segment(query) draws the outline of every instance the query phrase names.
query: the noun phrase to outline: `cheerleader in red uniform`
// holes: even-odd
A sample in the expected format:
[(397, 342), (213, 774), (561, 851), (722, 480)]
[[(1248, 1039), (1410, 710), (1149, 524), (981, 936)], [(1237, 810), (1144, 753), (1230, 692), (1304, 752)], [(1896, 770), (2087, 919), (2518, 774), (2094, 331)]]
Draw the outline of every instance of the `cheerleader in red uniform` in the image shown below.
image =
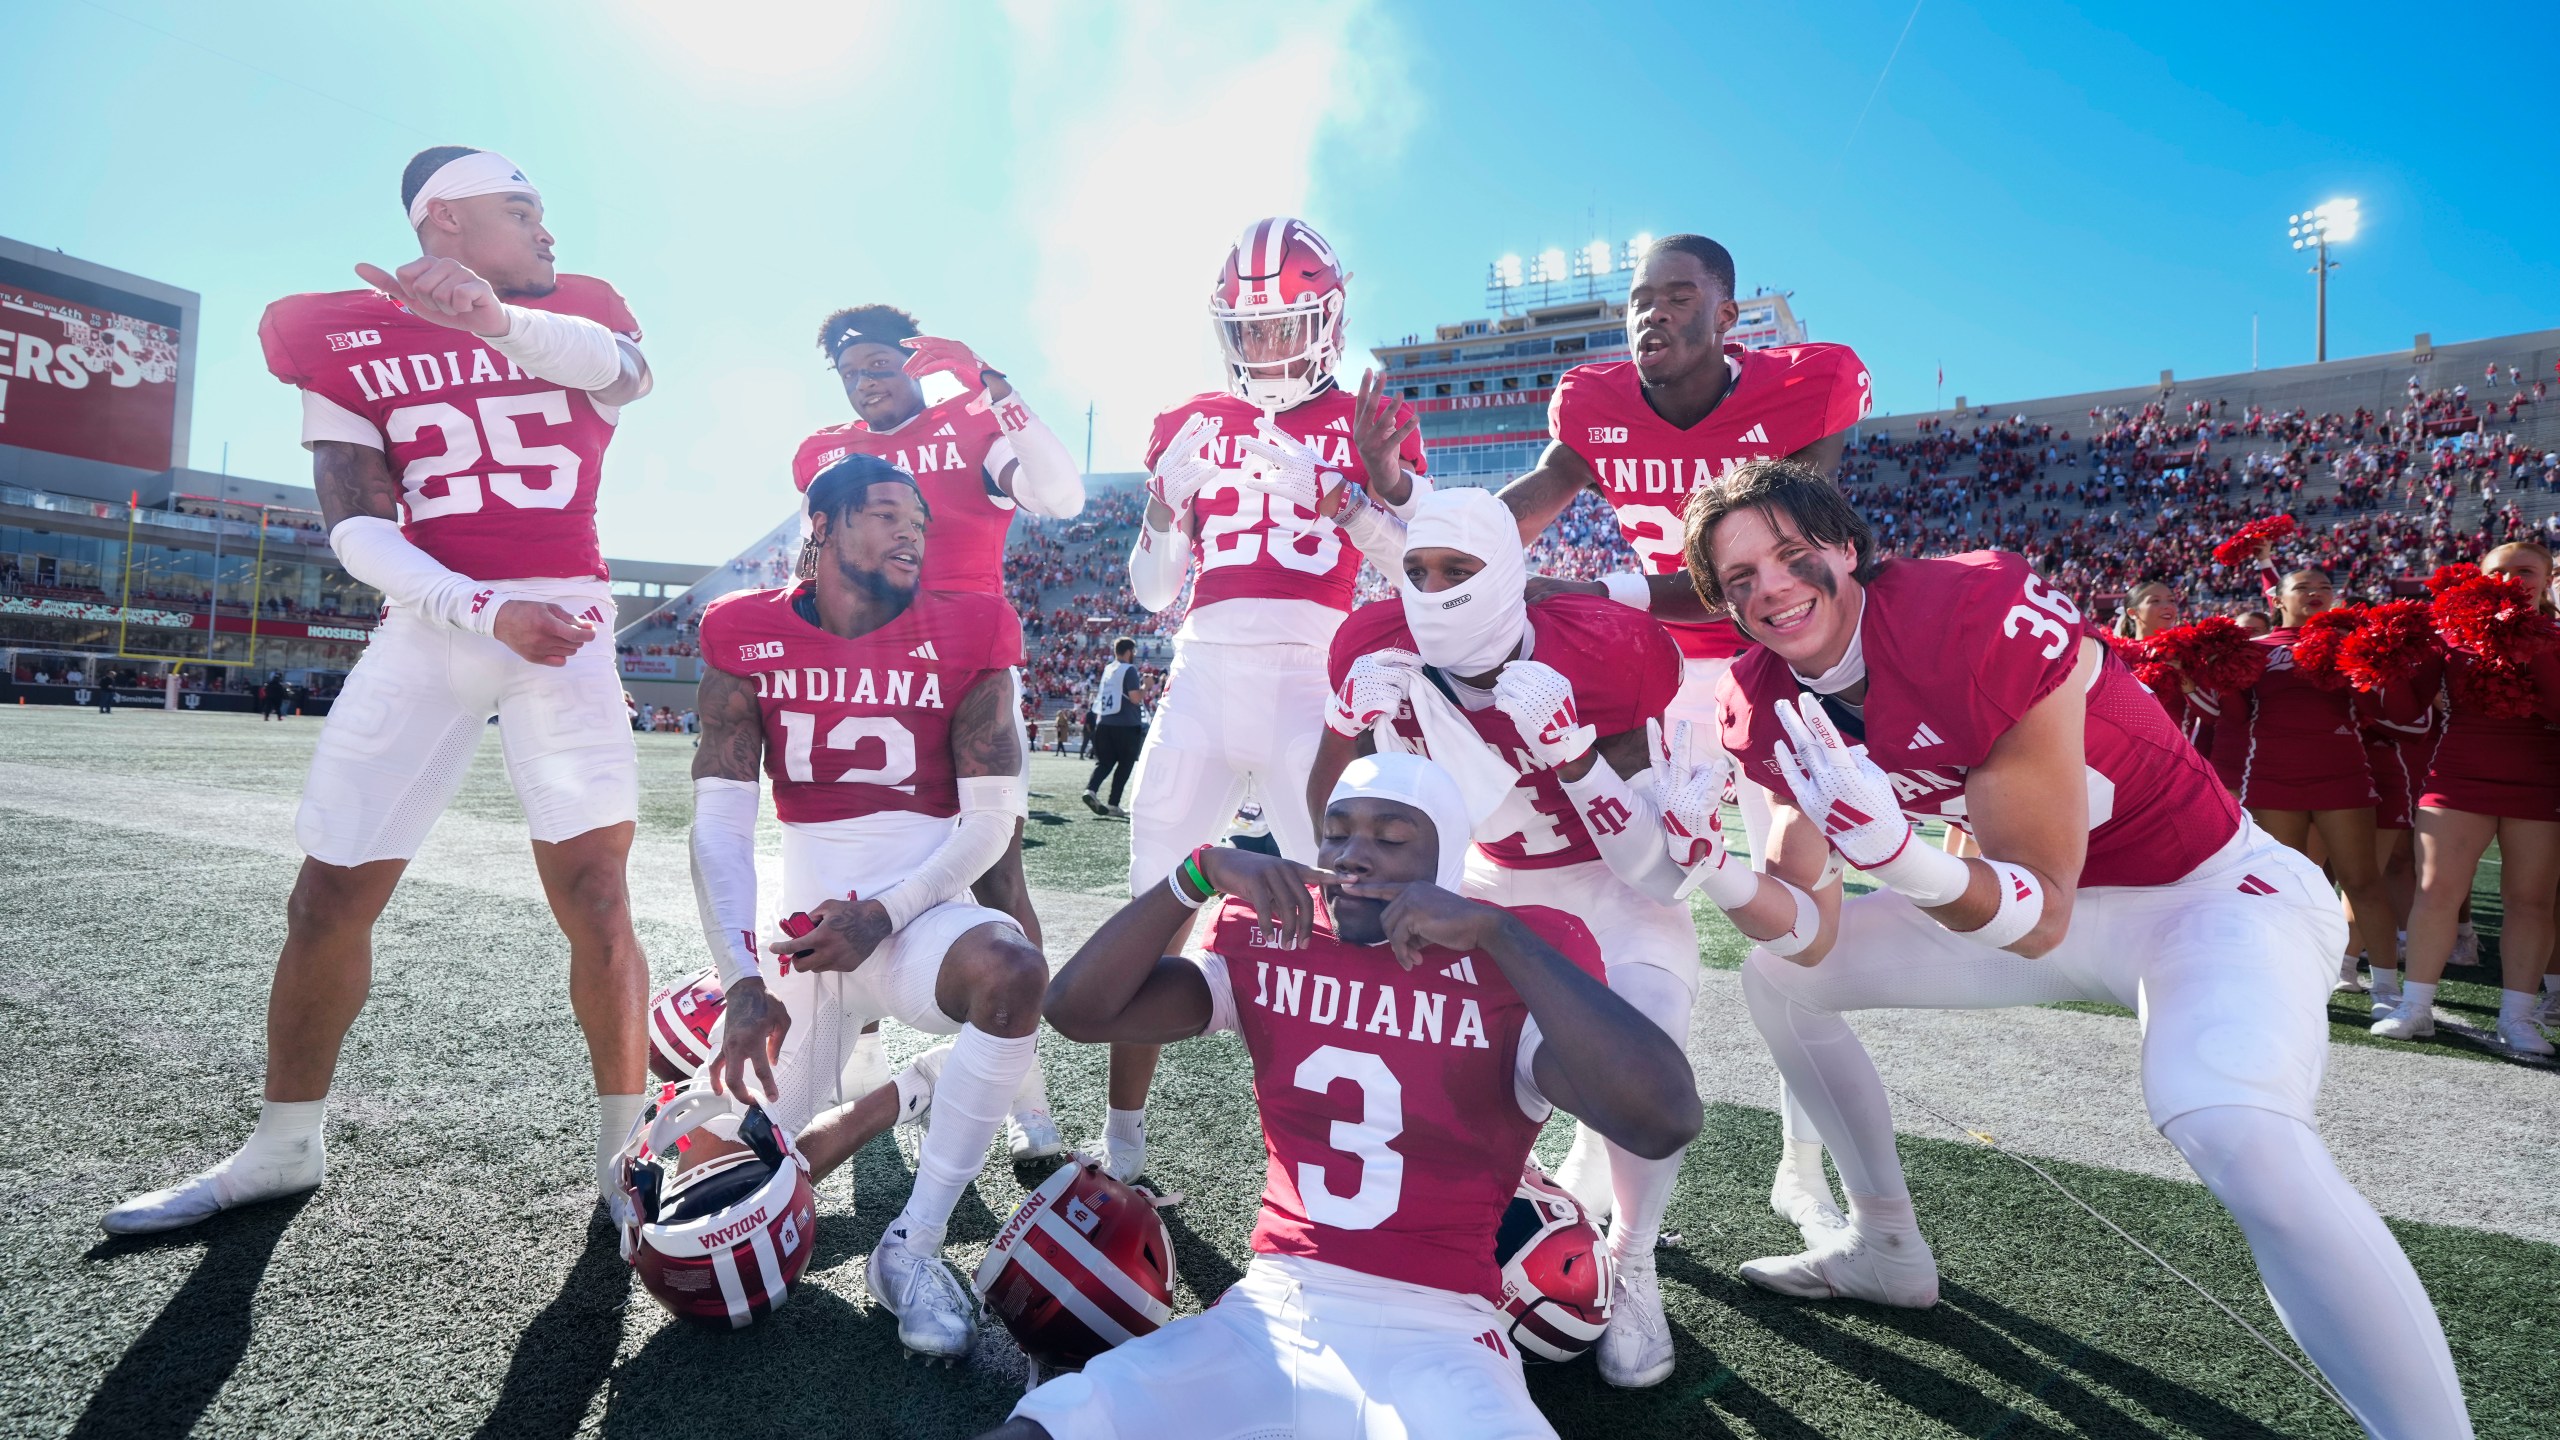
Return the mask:
[[(2551, 723), (2560, 713), (2560, 653), (2546, 648), (2509, 673), (2456, 648), (2421, 669), (2413, 685), (2423, 695), (2441, 681), (2450, 700), (2449, 715), (2417, 807), (2418, 890), (2410, 917), (2407, 970), (2402, 1003), (2371, 1025), (2374, 1035), (2409, 1040), (2433, 1033), (2433, 997), (2454, 947), (2458, 913), (2491, 841), (2501, 846), (2503, 903), (2501, 1039), (2516, 1054), (2550, 1055), (2555, 1048), (2534, 1025), (2554, 936), (2555, 890), (2560, 890), (2560, 734)], [(2535, 543), (2514, 543), (2492, 550), (2481, 562), (2481, 572), (2518, 580), (2549, 610), (2552, 575), (2551, 553)]]
[[(2216, 717), (2209, 756), (2219, 777), (2261, 828), (2292, 848), (2311, 856), (2315, 833), (2329, 872), (2349, 903), (2355, 939), (2377, 963), (2389, 965), (2397, 955), (2391, 912), (2377, 859), (2375, 792), (2361, 737), (2356, 694), (2335, 676), (2315, 676), (2296, 664), (2295, 649), (2304, 621), (2338, 605), (2334, 587), (2325, 571), (2304, 568), (2283, 576), (2274, 597), (2281, 625), (2253, 642), (2266, 651), (2266, 669), (2246, 688), (2196, 691), (2193, 702)], [(2351, 982), (2356, 960), (2344, 956), (2341, 974)]]
[[(2163, 581), (2151, 580), (2132, 586), (2112, 628), (2118, 649), (2130, 664), (2139, 664), (2137, 645), (2183, 623), (2183, 601), (2175, 589)], [(2202, 753), (2207, 745), (2199, 730), (2209, 723), (2206, 716), (2190, 704), (2183, 686), (2170, 685), (2152, 686), (2145, 680), (2174, 723)]]

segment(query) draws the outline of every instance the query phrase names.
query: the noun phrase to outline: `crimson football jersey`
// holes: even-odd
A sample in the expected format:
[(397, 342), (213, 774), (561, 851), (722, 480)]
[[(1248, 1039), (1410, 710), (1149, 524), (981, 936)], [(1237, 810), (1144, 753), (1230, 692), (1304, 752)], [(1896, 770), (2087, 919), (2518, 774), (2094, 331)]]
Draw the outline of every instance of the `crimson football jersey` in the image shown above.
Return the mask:
[[(423, 321), (381, 291), (357, 290), (288, 296), (266, 307), (258, 332), (271, 374), (372, 424), (403, 490), (400, 505), (406, 537), (448, 569), (477, 580), (606, 577), (594, 521), (604, 453), (614, 433), (620, 407), (598, 405), (589, 394), (529, 375), (473, 334)], [(636, 343), (641, 331), (618, 292), (599, 278), (561, 273), (551, 294), (507, 303), (592, 320)]]
[[(1887, 560), (1866, 585), (1860, 633), (1868, 680), (1861, 733), (1831, 705), (1833, 719), (1889, 776), (1907, 816), (1967, 826), (1966, 776), (2032, 705), (2068, 680), (2077, 663), (2085, 626), (2078, 608), (2012, 553), (1984, 551), (1944, 558)], [(2167, 885), (2192, 871), (2234, 836), (2242, 819), (2237, 804), (2111, 647), (2101, 646), (2100, 667), (2086, 698), (2085, 765), (2090, 831), (2080, 886)], [(1784, 801), (1792, 795), (1773, 755), (1784, 734), (1770, 707), (1805, 692), (1783, 658), (1757, 647), (1735, 662), (1718, 692), (1724, 744), (1752, 777)]]
[(840, 637), (803, 618), (793, 601), (809, 582), (787, 587), (739, 592), (717, 599), (702, 615), (699, 644), (704, 664), (755, 683), (777, 815), (785, 822), (824, 822), (898, 810), (948, 818), (959, 812), (950, 736), (951, 715), (965, 694), (984, 677), (1022, 663), (1020, 624), (1003, 598), (972, 593), (919, 591), (909, 608), (886, 626), (857, 637)]
[[(1242, 473), (1251, 457), (1235, 448), (1238, 438), (1253, 436), (1265, 413), (1246, 400), (1226, 393), (1207, 393), (1165, 411), (1155, 420), (1145, 457), (1152, 473), (1175, 434), (1196, 414), (1207, 414), (1223, 422), (1208, 454), (1231, 473), (1202, 487), (1191, 506), (1197, 525), (1195, 552), (1198, 570), (1186, 632), (1210, 641), (1232, 638), (1197, 617), (1219, 602), (1242, 599), (1304, 599), (1337, 611), (1350, 611), (1362, 556), (1337, 523), (1245, 484)], [(1366, 469), (1351, 439), (1357, 399), (1335, 386), (1291, 409), (1270, 417), (1277, 428), (1310, 446), (1324, 466), (1365, 487)], [(1421, 474), (1427, 464), (1417, 429), (1400, 452), (1404, 467)], [(1398, 405), (1397, 423), (1411, 416), (1410, 407)]]
[[(1219, 912), (1203, 962), (1224, 1024), (1230, 1013), (1248, 1051), (1267, 1157), (1265, 1190), (1251, 1245), (1257, 1253), (1299, 1256), (1394, 1281), (1501, 1300), (1494, 1237), (1545, 1115), (1528, 1113), (1515, 1079), (1528, 1009), (1490, 955), (1431, 948), (1411, 971), (1401, 968), (1389, 947), (1347, 944), (1319, 920), (1303, 949), (1276, 948), (1247, 903), (1230, 899)], [(1580, 920), (1553, 909), (1524, 905), (1509, 912), (1585, 973), (1606, 980), (1597, 943)]]
[(795, 486), (804, 493), (819, 471), (857, 450), (881, 458), (915, 477), (931, 514), (920, 585), (922, 589), (1003, 595), (1003, 553), (1016, 502), (995, 489), (995, 473), (1011, 455), (1007, 444), (991, 469), (988, 459), (1004, 438), (992, 409), (972, 414), (968, 406), (979, 397), (973, 392), (932, 405), (890, 431), (874, 433), (861, 420), (824, 428), (801, 441), (791, 465)]
[[(1532, 637), (1526, 657), (1557, 669), (1572, 686), (1578, 719), (1604, 736), (1641, 730), (1646, 720), (1660, 718), (1681, 684), (1680, 656), (1664, 626), (1647, 614), (1602, 597), (1560, 593), (1532, 602), (1526, 609)], [(1514, 790), (1479, 833), (1516, 821), (1519, 828), (1499, 840), (1478, 843), (1489, 860), (1505, 869), (1546, 869), (1598, 860), (1598, 847), (1555, 770), (1534, 766), (1519, 732), (1508, 717), (1489, 703), (1469, 709), (1440, 672), (1426, 668), (1424, 673), (1449, 693), (1478, 734), (1520, 773)], [(1400, 599), (1363, 605), (1338, 629), (1328, 657), (1328, 681), (1338, 689), (1359, 656), (1386, 649), (1416, 650)], [(1409, 702), (1391, 720), (1398, 733), (1428, 753)]]
[[(1634, 360), (1583, 364), (1565, 372), (1550, 400), (1550, 438), (1582, 458), (1616, 514), (1622, 535), (1649, 574), (1676, 574), (1684, 568), (1682, 517), (1689, 494), (1749, 460), (1790, 455), (1865, 418), (1871, 401), (1870, 375), (1854, 351), (1843, 344), (1812, 343), (1755, 350), (1729, 343), (1723, 352), (1737, 369), (1725, 397), (1697, 425), (1683, 430), (1660, 417), (1645, 400)], [(1727, 619), (1669, 626), (1683, 654), (1704, 659), (1740, 654), (1749, 644)]]

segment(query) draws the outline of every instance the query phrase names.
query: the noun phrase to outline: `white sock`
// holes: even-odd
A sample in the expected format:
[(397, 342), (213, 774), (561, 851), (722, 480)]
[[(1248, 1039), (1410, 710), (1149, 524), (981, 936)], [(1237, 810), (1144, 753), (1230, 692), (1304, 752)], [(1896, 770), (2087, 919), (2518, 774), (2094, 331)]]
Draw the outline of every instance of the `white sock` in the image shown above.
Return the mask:
[(226, 1204), (238, 1204), (316, 1185), (325, 1167), (323, 1124), (326, 1099), (307, 1102), (261, 1102), (260, 1118), (249, 1139), (217, 1170), (216, 1193)]
[(1852, 1192), (1848, 1197), (1852, 1222), (1860, 1233), (1871, 1238), (1888, 1239), (1917, 1233), (1916, 1216), (1913, 1203), (1907, 1192), (1891, 1196), (1862, 1195)]
[(2547, 994), (2560, 993), (2560, 971), (2543, 976), (2542, 989)]
[(963, 1025), (936, 1084), (931, 1119), (919, 1152), (914, 1189), (889, 1233), (918, 1249), (938, 1252), (956, 1199), (982, 1169), (990, 1142), (1005, 1118), (1007, 1102), (1035, 1054), (1036, 1036), (996, 1037), (972, 1025)]
[(2438, 983), (2410, 981), (2405, 982), (2402, 988), (2404, 1008), (2413, 1010), (2421, 1014), (2431, 1014), (2434, 999), (2438, 989)]
[(1011, 1100), (1009, 1113), (1016, 1116), (1048, 1114), (1050, 1109), (1045, 1079), (1045, 1071), (1036, 1050)]
[(1124, 1110), (1114, 1107), (1107, 1110), (1105, 1136), (1108, 1140), (1124, 1145), (1142, 1144), (1144, 1137), (1145, 1107)]
[(605, 1176), (611, 1163), (628, 1141), (631, 1132), (645, 1106), (645, 1094), (598, 1094), (599, 1116), (597, 1138), (597, 1167), (600, 1178)]
[(2397, 967), (2373, 966), (2371, 970), (2371, 988), (2375, 994), (2395, 994), (2401, 991), (2401, 973)]
[(2501, 991), (2500, 1023), (2530, 1024), (2538, 1011), (2541, 1001), (2540, 995), (2533, 991), (2510, 990)]
[(1781, 1169), (1789, 1171), (1810, 1182), (1819, 1183), (1824, 1181), (1823, 1148), (1819, 1141), (1802, 1141), (1790, 1139), (1783, 1142)]

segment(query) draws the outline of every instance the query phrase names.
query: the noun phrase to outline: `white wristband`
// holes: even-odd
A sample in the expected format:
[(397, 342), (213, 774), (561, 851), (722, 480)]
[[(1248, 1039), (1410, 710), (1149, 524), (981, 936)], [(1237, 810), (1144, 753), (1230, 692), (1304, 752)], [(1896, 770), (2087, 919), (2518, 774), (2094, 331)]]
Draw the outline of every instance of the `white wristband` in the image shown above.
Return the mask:
[(1651, 596), (1648, 576), (1634, 572), (1617, 572), (1601, 577), (1600, 583), (1611, 600), (1637, 610), (1650, 612)]
[(1758, 895), (1760, 874), (1720, 843), (1715, 846), (1711, 859), (1688, 869), (1677, 898), (1684, 898), (1690, 892), (1703, 892), (1719, 909), (1729, 912), (1749, 905)]
[(1880, 884), (1905, 896), (1925, 909), (1947, 905), (1962, 897), (1970, 885), (1970, 868), (1966, 861), (1922, 842), (1916, 827), (1910, 830), (1899, 852), (1881, 865), (1859, 867)]
[(2040, 879), (2023, 867), (2010, 862), (1986, 860), (2000, 884), (2000, 906), (1989, 922), (1973, 931), (1957, 932), (1959, 937), (1990, 949), (2004, 950), (2027, 935), (2040, 920), (2044, 904), (2044, 886)]
[(1788, 932), (1776, 938), (1758, 941), (1759, 946), (1781, 957), (1790, 957), (1802, 952), (1817, 938), (1820, 920), (1819, 909), (1812, 895), (1783, 881), (1777, 881), (1789, 892), (1796, 904), (1797, 915), (1794, 923)]

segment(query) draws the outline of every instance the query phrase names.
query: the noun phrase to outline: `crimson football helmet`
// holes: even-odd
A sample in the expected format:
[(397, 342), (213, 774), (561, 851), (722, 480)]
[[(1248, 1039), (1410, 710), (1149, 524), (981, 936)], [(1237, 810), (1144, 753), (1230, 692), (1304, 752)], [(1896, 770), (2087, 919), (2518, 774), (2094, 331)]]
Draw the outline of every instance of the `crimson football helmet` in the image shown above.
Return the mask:
[(1529, 1358), (1555, 1362), (1570, 1361), (1590, 1348), (1604, 1331), (1611, 1309), (1613, 1270), (1602, 1237), (1574, 1197), (1546, 1176), (1533, 1159), (1526, 1167), (1497, 1230), (1495, 1253), (1501, 1267), (1503, 1307), (1510, 1320), (1509, 1338)]
[(976, 1272), (973, 1287), (1033, 1361), (1054, 1368), (1078, 1368), (1104, 1351), (1158, 1329), (1171, 1318), (1172, 1248), (1168, 1231), (1148, 1194), (1111, 1177), (1095, 1162), (1078, 1155), (1034, 1190), (1006, 1223)]
[(784, 1131), (756, 1106), (739, 1115), (731, 1102), (699, 1085), (663, 1085), (647, 1107), (614, 1165), (621, 1254), (656, 1301), (680, 1318), (738, 1328), (781, 1306), (809, 1261), (814, 1241), (814, 1189), (808, 1164)]
[(1252, 222), (1229, 251), (1213, 291), (1211, 307), (1229, 374), (1229, 390), (1269, 413), (1300, 405), (1331, 381), (1345, 349), (1344, 313), (1347, 279), (1331, 246), (1304, 221), (1277, 215)]
[(681, 1083), (697, 1075), (716, 1048), (714, 1034), (724, 1010), (724, 989), (715, 970), (709, 968), (661, 988), (652, 996), (649, 1008), (650, 1071), (658, 1080)]

